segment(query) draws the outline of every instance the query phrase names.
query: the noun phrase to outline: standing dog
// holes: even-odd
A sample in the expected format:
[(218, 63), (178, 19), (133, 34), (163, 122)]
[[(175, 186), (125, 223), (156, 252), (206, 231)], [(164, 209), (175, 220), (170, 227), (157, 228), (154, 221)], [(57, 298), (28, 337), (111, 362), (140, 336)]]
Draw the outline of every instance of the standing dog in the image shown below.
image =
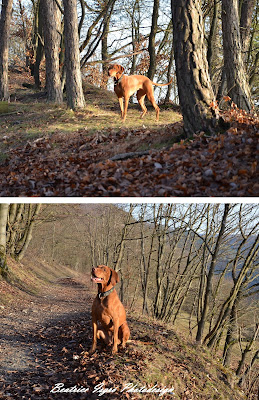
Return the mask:
[[(106, 344), (113, 344), (112, 354), (116, 353), (118, 350), (118, 344), (122, 343), (123, 349), (130, 335), (130, 331), (126, 319), (126, 313), (124, 307), (121, 302), (114, 287), (119, 281), (119, 277), (116, 271), (113, 270), (107, 266), (103, 265), (99, 265), (98, 267), (92, 269), (92, 273), (91, 280), (98, 284), (98, 293), (93, 303), (92, 310), (92, 316), (93, 338), (90, 354), (95, 352), (97, 344), (97, 339), (102, 338)], [(101, 322), (101, 327), (98, 327), (97, 322)]]
[[(108, 74), (110, 77), (114, 77), (114, 90), (119, 100), (120, 107), (121, 111), (121, 116), (124, 123), (126, 118), (129, 100), (130, 96), (137, 92), (137, 98), (142, 110), (141, 119), (147, 113), (147, 109), (144, 103), (145, 95), (147, 97), (153, 106), (156, 111), (156, 121), (160, 120), (159, 119), (159, 108), (155, 101), (153, 89), (153, 85), (158, 86), (165, 86), (170, 85), (173, 79), (169, 82), (165, 84), (160, 84), (152, 82), (148, 77), (141, 75), (132, 75), (130, 76), (124, 75), (124, 68), (120, 65), (114, 64), (108, 67)], [(123, 108), (123, 98), (125, 99), (125, 103)]]

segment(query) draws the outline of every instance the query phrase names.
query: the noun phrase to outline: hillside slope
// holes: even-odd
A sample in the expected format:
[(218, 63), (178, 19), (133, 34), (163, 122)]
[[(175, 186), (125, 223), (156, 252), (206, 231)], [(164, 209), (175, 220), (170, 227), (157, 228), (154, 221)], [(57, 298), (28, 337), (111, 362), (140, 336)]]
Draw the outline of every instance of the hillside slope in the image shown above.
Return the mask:
[[(0, 317), (1, 322), (0, 349), (0, 398), (5, 399), (47, 399), (62, 398), (94, 399), (98, 398), (109, 399), (136, 399), (140, 398), (157, 399), (159, 394), (153, 393), (147, 394), (120, 392), (127, 384), (133, 386), (136, 390), (159, 389), (172, 389), (173, 394), (163, 394), (162, 399), (204, 399), (240, 400), (245, 398), (241, 392), (235, 388), (231, 373), (223, 368), (220, 363), (202, 348), (189, 340), (184, 335), (137, 313), (128, 313), (128, 320), (131, 331), (131, 340), (126, 349), (113, 356), (110, 349), (99, 350), (90, 357), (88, 351), (91, 344), (91, 318), (90, 311), (96, 288), (89, 283), (88, 276), (76, 276), (66, 268), (47, 265), (42, 261), (30, 259), (21, 265), (9, 260), (10, 270), (9, 276), (13, 284), (0, 281), (1, 298)], [(50, 390), (60, 381), (68, 388), (81, 388), (81, 393), (51, 393)], [(102, 388), (113, 392), (98, 396), (95, 391), (100, 383)]]

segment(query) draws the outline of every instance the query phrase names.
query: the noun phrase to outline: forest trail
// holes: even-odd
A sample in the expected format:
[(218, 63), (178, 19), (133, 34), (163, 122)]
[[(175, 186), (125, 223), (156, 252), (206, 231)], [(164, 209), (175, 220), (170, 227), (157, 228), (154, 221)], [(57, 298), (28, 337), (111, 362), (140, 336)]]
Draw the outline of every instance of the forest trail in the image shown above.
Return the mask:
[[(60, 278), (52, 285), (47, 286), (41, 296), (32, 298), (33, 301), (21, 301), (14, 306), (1, 308), (0, 313), (0, 398), (8, 399), (16, 398), (23, 399), (52, 398), (50, 394), (46, 396), (46, 390), (51, 390), (52, 386), (61, 379), (67, 378), (72, 380), (73, 368), (67, 370), (64, 364), (60, 363), (61, 355), (68, 353), (72, 363), (77, 360), (76, 351), (88, 350), (90, 343), (89, 330), (91, 326), (90, 321), (91, 298), (86, 287), (72, 278)], [(85, 327), (86, 331), (78, 329), (79, 326)]]

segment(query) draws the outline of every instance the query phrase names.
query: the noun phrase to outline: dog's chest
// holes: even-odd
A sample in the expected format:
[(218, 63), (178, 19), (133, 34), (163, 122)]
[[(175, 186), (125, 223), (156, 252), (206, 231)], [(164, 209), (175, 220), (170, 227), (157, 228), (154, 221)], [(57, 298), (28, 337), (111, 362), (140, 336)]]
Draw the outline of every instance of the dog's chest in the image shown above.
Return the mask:
[(110, 321), (111, 315), (111, 310), (108, 306), (108, 302), (107, 299), (105, 299), (99, 302), (97, 309), (97, 317), (99, 321), (109, 319)]

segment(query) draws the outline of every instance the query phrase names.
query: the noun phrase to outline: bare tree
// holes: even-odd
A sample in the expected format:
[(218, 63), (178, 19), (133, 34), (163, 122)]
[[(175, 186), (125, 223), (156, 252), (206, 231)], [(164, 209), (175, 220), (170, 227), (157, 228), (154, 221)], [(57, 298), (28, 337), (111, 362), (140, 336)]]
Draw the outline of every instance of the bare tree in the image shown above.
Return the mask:
[(201, 316), (198, 322), (198, 327), (196, 337), (196, 342), (201, 342), (203, 335), (205, 326), (205, 322), (207, 317), (209, 306), (209, 300), (211, 295), (212, 287), (212, 280), (214, 275), (217, 257), (219, 252), (221, 242), (223, 238), (224, 232), (226, 228), (227, 217), (229, 213), (230, 209), (230, 204), (225, 204), (219, 232), (217, 238), (214, 249), (210, 250), (211, 256), (211, 260), (206, 280), (204, 296), (202, 304)]

